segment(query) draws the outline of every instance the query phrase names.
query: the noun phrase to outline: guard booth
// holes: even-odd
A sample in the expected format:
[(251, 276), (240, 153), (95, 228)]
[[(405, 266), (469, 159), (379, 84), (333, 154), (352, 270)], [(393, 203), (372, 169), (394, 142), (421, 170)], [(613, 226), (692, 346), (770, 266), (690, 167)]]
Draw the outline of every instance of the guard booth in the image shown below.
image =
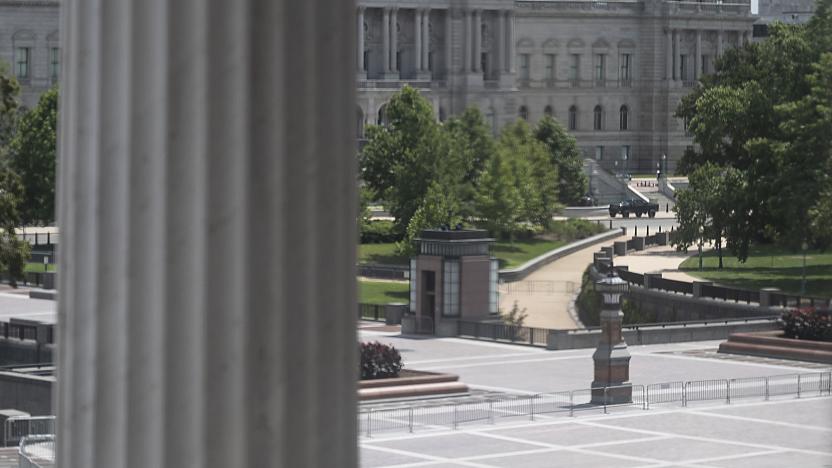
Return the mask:
[(457, 320), (478, 321), (498, 313), (498, 262), (490, 254), (490, 246), (494, 241), (485, 230), (453, 230), (431, 229), (421, 231), (418, 241), (418, 253), (410, 262), (410, 314), (402, 319), (402, 333), (422, 333), (440, 336), (457, 336)]

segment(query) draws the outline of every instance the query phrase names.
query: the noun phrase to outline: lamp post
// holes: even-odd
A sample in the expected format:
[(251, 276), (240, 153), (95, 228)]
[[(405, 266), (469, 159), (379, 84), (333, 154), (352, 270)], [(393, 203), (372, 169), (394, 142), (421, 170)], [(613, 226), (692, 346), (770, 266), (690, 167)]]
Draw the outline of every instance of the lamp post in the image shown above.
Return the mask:
[(629, 291), (629, 284), (618, 276), (611, 265), (610, 275), (595, 283), (595, 290), (601, 294), (603, 298), (602, 310), (600, 316), (602, 334), (597, 347), (593, 355), (594, 367), (594, 379), (591, 385), (592, 403), (597, 404), (612, 404), (632, 402), (632, 385), (629, 381), (629, 362), (631, 357), (622, 335), (623, 313), (621, 309), (621, 295)]
[(803, 255), (802, 276), (801, 287), (801, 293), (802, 295), (806, 293), (806, 254), (808, 247), (808, 243), (804, 240), (801, 246), (802, 251)]

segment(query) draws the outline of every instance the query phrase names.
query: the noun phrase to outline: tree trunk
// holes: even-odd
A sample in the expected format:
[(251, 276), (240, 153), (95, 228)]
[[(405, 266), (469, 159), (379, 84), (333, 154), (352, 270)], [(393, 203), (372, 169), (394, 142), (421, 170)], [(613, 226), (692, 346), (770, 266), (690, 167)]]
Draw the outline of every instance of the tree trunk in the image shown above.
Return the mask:
[(718, 234), (716, 241), (716, 245), (719, 261), (718, 267), (720, 270), (723, 269), (723, 254), (722, 249), (721, 234), (721, 230)]

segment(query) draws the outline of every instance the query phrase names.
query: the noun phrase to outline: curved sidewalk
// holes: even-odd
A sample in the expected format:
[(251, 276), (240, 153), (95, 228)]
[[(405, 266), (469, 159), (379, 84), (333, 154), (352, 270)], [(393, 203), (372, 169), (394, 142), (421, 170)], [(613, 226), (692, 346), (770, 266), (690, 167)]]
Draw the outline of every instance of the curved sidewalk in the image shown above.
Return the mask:
[(602, 245), (611, 245), (615, 241), (624, 240), (625, 236), (620, 236), (606, 242), (587, 247), (548, 264), (528, 276), (522, 281), (513, 284), (535, 282), (540, 282), (551, 284), (552, 288), (539, 288), (537, 292), (523, 292), (521, 288), (515, 288), (510, 292), (500, 293), (500, 308), (503, 313), (508, 313), (512, 308), (515, 301), (521, 309), (525, 308), (528, 315), (524, 323), (525, 326), (542, 328), (559, 329), (572, 329), (580, 327), (571, 316), (569, 312), (569, 307), (575, 293), (565, 287), (571, 282), (577, 289), (580, 285), (583, 272), (592, 263), (593, 253), (598, 251)]

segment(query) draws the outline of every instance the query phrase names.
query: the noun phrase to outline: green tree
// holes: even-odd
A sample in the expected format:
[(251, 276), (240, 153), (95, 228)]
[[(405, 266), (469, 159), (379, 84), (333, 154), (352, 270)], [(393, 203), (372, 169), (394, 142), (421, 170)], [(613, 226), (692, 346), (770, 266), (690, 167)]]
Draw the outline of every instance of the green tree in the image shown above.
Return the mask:
[(405, 238), (397, 244), (397, 250), (401, 255), (410, 256), (415, 255), (415, 240), (420, 234), (423, 229), (438, 228), (444, 227), (453, 228), (462, 221), (459, 216), (457, 203), (452, 194), (443, 188), (438, 181), (433, 181), (429, 187), (426, 195), (420, 206), (411, 218), (407, 228)]
[(55, 179), (56, 157), (56, 137), (58, 106), (58, 88), (53, 88), (41, 95), (37, 106), (25, 114), (20, 121), (15, 136), (10, 145), (10, 167), (21, 179), (23, 188), (22, 201), (20, 207), (21, 217), (24, 224), (40, 223), (47, 224), (55, 221)]
[(512, 238), (519, 226), (522, 201), (513, 179), (510, 167), (503, 152), (499, 150), (489, 162), (479, 181), (475, 204), (478, 212), (487, 229), (495, 236)]
[(19, 178), (11, 171), (0, 164), (0, 269), (8, 274), (12, 286), (16, 288), (16, 280), (23, 277), (25, 264), (30, 255), (30, 249), (28, 244), (17, 237), (15, 229), (20, 223), (18, 208), (20, 201), (18, 195), (21, 191)]
[(398, 231), (404, 233), (412, 217), (421, 204), (430, 185), (438, 171), (438, 163), (443, 155), (448, 153), (448, 142), (435, 119), (430, 104), (413, 88), (406, 86), (393, 96), (386, 106), (385, 112), (388, 122), (387, 127), (371, 126), (367, 129), (368, 141), (361, 152), (360, 159), (363, 180), (385, 203), (388, 210), (395, 219)]
[(9, 71), (8, 66), (0, 60), (0, 162), (2, 162), (6, 156), (7, 147), (12, 138), (16, 124), (19, 107), (19, 93), (20, 89), (19, 84)]
[(535, 137), (540, 141), (545, 144), (552, 162), (556, 166), (560, 178), (559, 183), (559, 202), (566, 205), (575, 205), (588, 192), (588, 179), (583, 170), (583, 158), (576, 141), (559, 122), (549, 116), (545, 116), (537, 125), (534, 131)]

